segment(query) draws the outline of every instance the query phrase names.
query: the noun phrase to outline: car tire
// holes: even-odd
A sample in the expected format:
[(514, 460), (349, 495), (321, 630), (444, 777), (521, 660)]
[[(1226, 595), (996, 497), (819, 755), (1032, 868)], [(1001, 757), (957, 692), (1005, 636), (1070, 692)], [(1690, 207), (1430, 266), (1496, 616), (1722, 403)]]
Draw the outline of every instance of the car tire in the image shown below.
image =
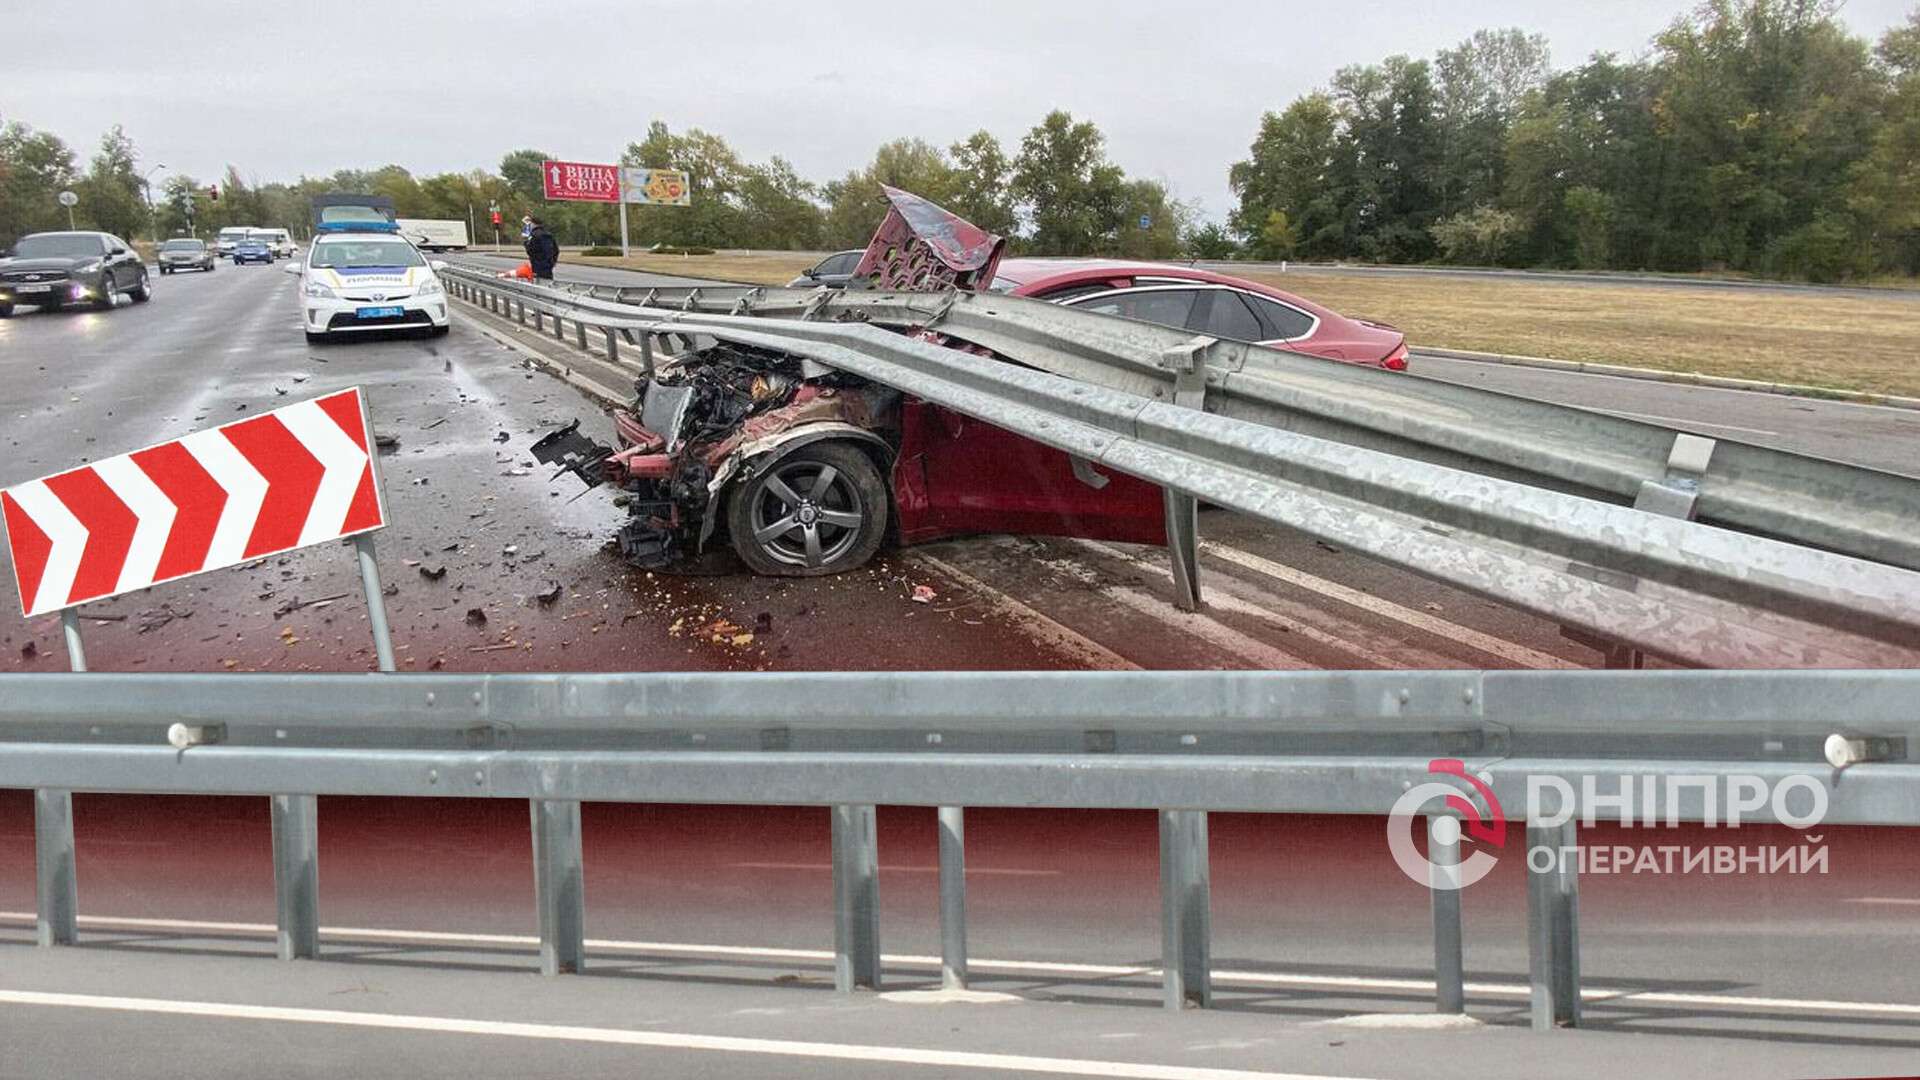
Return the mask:
[(0, 303), (0, 318), (10, 318), (14, 312), (14, 305), (11, 303)]
[(152, 293), (149, 275), (142, 274), (137, 285), (131, 294), (134, 303), (146, 303), (151, 299)]
[(94, 308), (98, 310), (111, 310), (114, 305), (114, 298), (118, 290), (118, 285), (113, 275), (109, 273), (103, 277), (100, 294), (93, 302)]
[(890, 515), (890, 497), (885, 480), (871, 458), (860, 449), (843, 441), (813, 443), (796, 449), (733, 488), (727, 499), (726, 519), (733, 548), (750, 570), (765, 576), (814, 577), (848, 572), (868, 562), (884, 542)]

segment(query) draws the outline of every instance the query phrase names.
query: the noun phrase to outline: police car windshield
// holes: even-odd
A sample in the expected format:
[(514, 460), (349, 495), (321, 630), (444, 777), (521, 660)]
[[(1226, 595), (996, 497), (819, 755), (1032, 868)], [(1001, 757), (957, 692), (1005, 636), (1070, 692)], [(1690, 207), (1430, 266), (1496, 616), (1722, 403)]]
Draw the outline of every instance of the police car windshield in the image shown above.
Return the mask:
[(412, 246), (403, 242), (374, 240), (323, 240), (314, 245), (311, 266), (332, 268), (411, 267), (424, 265), (424, 260)]

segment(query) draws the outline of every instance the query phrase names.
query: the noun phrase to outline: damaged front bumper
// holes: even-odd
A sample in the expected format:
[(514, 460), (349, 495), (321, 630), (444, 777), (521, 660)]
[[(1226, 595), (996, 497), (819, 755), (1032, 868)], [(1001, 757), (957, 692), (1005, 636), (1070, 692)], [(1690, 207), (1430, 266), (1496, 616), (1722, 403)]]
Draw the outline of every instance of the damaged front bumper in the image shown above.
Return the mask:
[(636, 566), (655, 570), (704, 553), (721, 524), (728, 486), (775, 462), (785, 450), (826, 438), (846, 439), (876, 446), (890, 459), (897, 442), (900, 393), (835, 371), (810, 376), (798, 358), (767, 350), (721, 344), (674, 359), (654, 380), (641, 382), (633, 406), (611, 411), (616, 445), (605, 445), (580, 432), (578, 420), (539, 439), (531, 449), (536, 460), (578, 477), (590, 488), (608, 482), (623, 490), (628, 517), (616, 536), (623, 556)]

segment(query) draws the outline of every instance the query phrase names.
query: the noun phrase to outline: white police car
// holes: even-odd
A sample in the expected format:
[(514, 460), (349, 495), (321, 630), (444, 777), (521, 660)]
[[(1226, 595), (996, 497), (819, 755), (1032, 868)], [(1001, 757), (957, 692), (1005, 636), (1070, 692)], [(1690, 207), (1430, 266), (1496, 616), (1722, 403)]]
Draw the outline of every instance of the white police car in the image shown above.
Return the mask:
[(449, 322), (447, 295), (435, 271), (446, 267), (445, 262), (426, 260), (412, 244), (393, 232), (370, 229), (366, 231), (328, 231), (315, 235), (304, 258), (288, 266), (287, 272), (299, 275), (304, 330), (309, 341), (335, 335), (382, 329), (418, 328), (436, 336), (448, 332)]

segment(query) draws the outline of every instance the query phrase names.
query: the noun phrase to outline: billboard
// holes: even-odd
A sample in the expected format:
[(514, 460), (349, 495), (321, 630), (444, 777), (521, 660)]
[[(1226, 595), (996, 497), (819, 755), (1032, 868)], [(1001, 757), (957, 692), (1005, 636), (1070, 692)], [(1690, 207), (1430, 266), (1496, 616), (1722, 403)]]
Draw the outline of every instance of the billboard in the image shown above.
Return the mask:
[(542, 169), (544, 195), (547, 200), (589, 201), (615, 203), (620, 201), (620, 171), (618, 166), (549, 160), (543, 162)]
[(636, 167), (629, 167), (621, 170), (627, 202), (637, 204), (688, 206), (691, 202), (690, 177), (684, 170)]

